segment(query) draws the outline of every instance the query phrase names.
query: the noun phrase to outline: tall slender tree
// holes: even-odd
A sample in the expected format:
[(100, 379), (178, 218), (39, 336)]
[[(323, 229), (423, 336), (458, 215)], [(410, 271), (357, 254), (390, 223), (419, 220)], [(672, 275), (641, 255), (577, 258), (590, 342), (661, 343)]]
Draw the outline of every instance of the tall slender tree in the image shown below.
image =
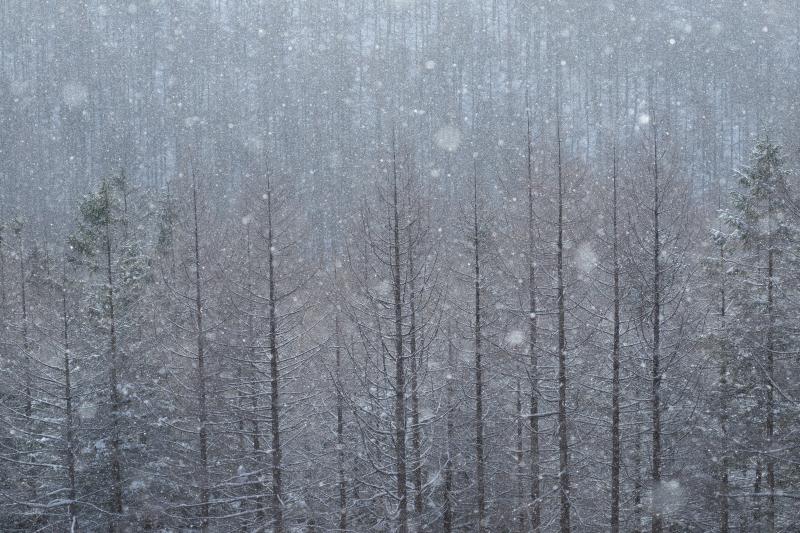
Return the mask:
[(77, 456), (76, 422), (75, 409), (75, 393), (72, 376), (74, 364), (74, 359), (71, 352), (70, 331), (72, 312), (68, 303), (68, 290), (67, 261), (65, 260), (62, 266), (63, 270), (60, 289), (61, 295), (61, 311), (63, 327), (62, 347), (63, 351), (63, 387), (64, 409), (63, 439), (64, 443), (64, 461), (66, 466), (69, 525), (71, 531), (78, 531), (77, 480), (76, 472)]
[(474, 313), (472, 323), (473, 328), (474, 354), (475, 421), (474, 419), (475, 436), (476, 472), (478, 519), (478, 532), (484, 531), (487, 526), (486, 505), (486, 484), (484, 438), (484, 397), (483, 356), (482, 347), (483, 341), (481, 293), (482, 289), (481, 266), (481, 221), (479, 217), (478, 190), (478, 176), (477, 161), (474, 160), (472, 196), (472, 229), (473, 263)]
[(556, 115), (556, 130), (557, 152), (556, 164), (557, 184), (557, 235), (556, 248), (558, 327), (558, 389), (559, 393), (558, 410), (559, 471), (560, 515), (560, 529), (562, 533), (568, 533), (570, 529), (570, 488), (569, 465), (569, 448), (567, 418), (567, 377), (566, 312), (564, 270), (564, 189), (560, 103)]
[(528, 377), (530, 389), (529, 393), (530, 485), (530, 527), (532, 532), (538, 532), (541, 524), (541, 505), (539, 431), (539, 368), (537, 339), (538, 341), (538, 320), (536, 266), (536, 260), (534, 197), (535, 186), (533, 172), (533, 158), (532, 154), (533, 144), (531, 129), (530, 109), (526, 107), (526, 127), (527, 213), (527, 249), (528, 279), (528, 315), (527, 319), (529, 360)]
[(275, 246), (273, 234), (273, 222), (272, 191), (269, 176), (266, 185), (266, 210), (265, 219), (268, 278), (268, 336), (270, 364), (270, 411), (272, 442), (271, 457), (272, 479), (272, 504), (273, 526), (276, 533), (283, 533), (284, 529), (283, 506), (283, 481), (280, 418), (281, 405), (279, 385), (280, 381), (277, 313), (276, 309), (277, 295), (275, 280), (275, 263), (274, 256)]
[(199, 467), (199, 495), (200, 525), (201, 531), (205, 532), (209, 530), (210, 510), (210, 500), (208, 422), (207, 376), (205, 354), (204, 301), (202, 271), (200, 232), (198, 217), (198, 185), (195, 170), (191, 170), (191, 198), (192, 220), (193, 258), (194, 311), (197, 377), (196, 382), (197, 404)]
[(612, 276), (613, 290), (612, 377), (612, 417), (611, 438), (612, 443), (611, 458), (611, 533), (618, 533), (620, 526), (620, 471), (621, 467), (620, 408), (620, 318), (620, 273), (618, 231), (618, 207), (617, 164), (616, 147), (614, 145), (612, 159)]
[[(661, 383), (662, 375), (660, 355), (662, 311), (661, 306), (662, 300), (661, 289), (661, 243), (660, 228), (661, 206), (659, 178), (659, 167), (658, 132), (656, 124), (655, 113), (651, 112), (650, 121), (652, 133), (652, 168), (653, 176), (652, 221), (653, 226), (652, 249), (653, 276), (652, 281), (652, 353), (650, 373), (651, 385), (652, 431), (652, 482), (654, 492), (658, 488), (661, 482), (662, 440), (661, 429)], [(661, 512), (657, 506), (652, 506), (651, 525), (652, 533), (661, 533), (663, 528)]]

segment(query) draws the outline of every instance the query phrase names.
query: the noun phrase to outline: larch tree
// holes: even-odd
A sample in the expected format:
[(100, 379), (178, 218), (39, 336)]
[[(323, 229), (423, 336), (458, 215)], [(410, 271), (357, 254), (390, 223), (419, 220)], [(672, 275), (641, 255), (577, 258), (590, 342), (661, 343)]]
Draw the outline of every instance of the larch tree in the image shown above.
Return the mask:
[(477, 526), (478, 531), (482, 532), (487, 528), (486, 503), (486, 481), (484, 419), (483, 335), (482, 322), (483, 309), (481, 302), (482, 285), (481, 270), (482, 238), (483, 222), (479, 214), (478, 187), (478, 169), (476, 160), (473, 173), (471, 215), (472, 267), (473, 299), (473, 316), (472, 320), (474, 352), (473, 366), (474, 376), (475, 410), (474, 427), (475, 435), (476, 481), (478, 511)]
[(528, 303), (527, 315), (529, 363), (528, 373), (529, 389), (529, 408), (530, 486), (530, 528), (534, 533), (538, 532), (541, 524), (541, 502), (539, 434), (539, 358), (537, 341), (539, 336), (536, 269), (537, 263), (535, 207), (535, 187), (533, 171), (533, 142), (531, 128), (530, 110), (526, 108), (526, 153), (527, 231)]
[[(172, 504), (164, 512), (186, 526), (208, 531), (215, 527), (215, 515), (225, 509), (222, 503), (217, 504), (220, 477), (227, 466), (216, 458), (217, 450), (227, 443), (220, 422), (224, 408), (218, 394), (228, 366), (215, 339), (220, 334), (225, 321), (220, 311), (221, 259), (209, 253), (210, 246), (217, 245), (217, 234), (209, 228), (210, 210), (207, 176), (197, 168), (198, 162), (193, 160), (187, 173), (179, 176), (170, 192), (176, 200), (163, 215), (160, 227), (162, 304), (165, 314), (160, 343), (170, 356), (160, 362), (168, 399), (157, 425), (165, 435), (163, 445), (170, 447), (163, 461), (169, 473), (165, 489), (174, 491)], [(170, 266), (174, 256), (175, 269)]]
[(562, 533), (568, 533), (570, 529), (570, 491), (569, 468), (569, 445), (567, 421), (567, 365), (566, 312), (564, 270), (564, 185), (562, 153), (561, 117), (559, 108), (556, 117), (556, 141), (557, 147), (556, 168), (557, 190), (557, 213), (556, 228), (557, 232), (556, 247), (556, 269), (558, 320), (558, 390), (559, 394), (558, 409), (559, 474), (560, 514), (559, 524)]
[[(242, 207), (245, 211), (238, 232), (245, 234), (246, 257), (237, 282), (231, 284), (243, 303), (244, 316), (247, 322), (245, 365), (241, 373), (242, 384), (237, 388), (252, 396), (252, 422), (270, 431), (262, 437), (268, 447), (256, 449), (256, 434), (253, 435), (253, 459), (268, 462), (269, 480), (269, 507), (262, 510), (275, 531), (284, 531), (296, 523), (305, 523), (310, 529), (316, 522), (315, 511), (304, 494), (310, 487), (302, 484), (304, 476), (288, 476), (292, 471), (286, 466), (301, 461), (304, 454), (322, 453), (314, 447), (285, 451), (283, 441), (304, 438), (304, 424), (298, 424), (297, 420), (318, 420), (314, 412), (318, 383), (327, 381), (327, 375), (299, 377), (305, 365), (316, 364), (320, 349), (325, 343), (314, 340), (309, 333), (321, 319), (308, 301), (309, 291), (315, 288), (316, 264), (307, 258), (299, 245), (305, 237), (306, 221), (296, 205), (303, 191), (279, 169), (264, 168), (248, 173), (243, 190)], [(302, 505), (307, 516), (292, 511)]]
[[(686, 355), (694, 350), (695, 333), (700, 321), (692, 319), (689, 286), (694, 267), (693, 258), (686, 252), (695, 240), (697, 224), (690, 224), (696, 215), (685, 177), (676, 167), (674, 145), (669, 142), (670, 137), (655, 125), (655, 117), (652, 111), (641, 123), (643, 135), (642, 161), (628, 171), (638, 172), (646, 186), (636, 185), (627, 179), (624, 188), (628, 203), (624, 253), (621, 266), (628, 273), (625, 297), (631, 320), (637, 324), (638, 341), (635, 345), (640, 371), (633, 370), (642, 384), (646, 383), (649, 421), (647, 433), (649, 444), (641, 453), (649, 453), (649, 498), (640, 498), (640, 507), (649, 502), (649, 526), (654, 533), (661, 531), (671, 520), (680, 520), (671, 504), (675, 493), (683, 488), (669, 477), (672, 471), (689, 458), (664, 453), (690, 426), (686, 421), (692, 418), (697, 397), (687, 393), (697, 387), (700, 374), (694, 371), (693, 364), (683, 364)], [(669, 380), (670, 388), (662, 389), (664, 379)], [(670, 457), (674, 463), (665, 465), (665, 457)]]
[(611, 246), (612, 250), (613, 320), (612, 358), (611, 439), (612, 443), (611, 458), (611, 514), (610, 525), (612, 533), (618, 533), (620, 525), (620, 480), (621, 458), (620, 415), (620, 398), (621, 394), (620, 373), (620, 330), (621, 323), (620, 309), (621, 305), (620, 284), (619, 239), (618, 179), (616, 145), (613, 150), (612, 161), (612, 227)]
[[(369, 463), (377, 461), (385, 465), (377, 469), (392, 480), (391, 498), (397, 506), (395, 516), (398, 530), (408, 531), (412, 523), (421, 528), (429, 520), (424, 504), (426, 499), (425, 464), (425, 430), (423, 386), (426, 374), (424, 362), (435, 333), (438, 296), (434, 264), (436, 255), (431, 246), (423, 190), (415, 179), (415, 171), (410, 153), (399, 150), (393, 142), (391, 152), (378, 169), (384, 175), (377, 186), (376, 199), (366, 198), (359, 217), (359, 230), (363, 243), (347, 249), (348, 275), (352, 295), (343, 299), (348, 303), (343, 309), (350, 318), (365, 354), (349, 353), (367, 397), (354, 405), (357, 424), (373, 443), (384, 443), (375, 449), (364, 451)], [(393, 413), (391, 423), (376, 415), (375, 408)], [(409, 497), (409, 486), (414, 488), (412, 501)]]

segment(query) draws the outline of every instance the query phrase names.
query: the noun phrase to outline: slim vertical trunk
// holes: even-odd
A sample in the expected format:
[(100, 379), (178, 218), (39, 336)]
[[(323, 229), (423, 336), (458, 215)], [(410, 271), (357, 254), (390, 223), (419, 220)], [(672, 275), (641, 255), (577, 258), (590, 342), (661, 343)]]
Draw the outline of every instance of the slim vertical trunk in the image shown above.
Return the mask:
[(414, 263), (413, 258), (413, 249), (409, 243), (408, 255), (409, 275), (409, 286), (410, 290), (409, 299), (410, 326), (409, 337), (409, 342), (411, 373), (411, 408), (412, 430), (412, 464), (414, 489), (415, 491), (414, 510), (418, 520), (423, 511), (423, 477), (421, 455), (421, 431), (419, 414), (418, 377), (418, 365), (419, 357), (417, 343), (417, 319)]
[(393, 141), (392, 162), (393, 166), (392, 183), (392, 257), (391, 262), (393, 282), (395, 361), (395, 411), (394, 415), (395, 431), (395, 452), (397, 464), (397, 496), (399, 504), (399, 533), (408, 533), (408, 527), (406, 454), (405, 385), (405, 376), (403, 346), (403, 320), (401, 287), (400, 238), (398, 198), (398, 181), (396, 157), (396, 152)]
[(538, 412), (539, 378), (537, 345), (538, 329), (538, 318), (536, 284), (534, 199), (534, 189), (532, 169), (532, 144), (529, 108), (527, 111), (527, 184), (528, 204), (527, 208), (528, 224), (528, 270), (529, 310), (528, 321), (529, 351), (530, 411), (529, 415), (530, 447), (530, 508), (531, 520), (530, 529), (532, 533), (538, 533), (540, 526), (541, 507), (540, 502), (540, 469)]
[[(258, 418), (259, 396), (254, 387), (251, 391), (251, 398), (252, 419), (250, 423), (252, 435), (252, 448), (254, 457), (258, 462), (261, 449), (261, 431)], [(256, 361), (256, 340), (253, 305), (251, 303), (247, 318), (247, 332), (249, 357), (251, 362)], [(259, 480), (259, 476), (255, 476), (255, 490), (257, 494), (256, 503), (256, 515), (259, 522), (264, 519), (265, 511), (264, 484)], [(246, 243), (248, 274), (248, 293), (253, 294), (252, 281), (252, 245), (249, 224), (246, 228)], [(241, 437), (244, 441), (244, 408), (240, 390), (240, 408), (242, 413), (240, 423)], [(238, 374), (241, 378), (241, 367)]]
[(525, 531), (525, 498), (523, 484), (523, 460), (523, 421), (522, 404), (521, 383), (518, 378), (516, 385), (516, 398), (515, 405), (516, 431), (515, 454), (515, 474), (517, 486), (516, 489), (516, 507), (514, 519), (516, 523), (516, 530), (521, 532)]
[(24, 413), (27, 420), (32, 416), (32, 405), (30, 355), (30, 349), (28, 337), (28, 316), (27, 311), (26, 286), (25, 251), (21, 224), (17, 228), (20, 281), (20, 298), (21, 326), (23, 346), (23, 366), (25, 394), (25, 402)]
[(637, 412), (636, 416), (634, 452), (634, 481), (633, 494), (634, 508), (633, 533), (641, 533), (643, 508), (642, 493), (643, 486), (642, 471), (642, 436), (640, 433), (642, 430), (642, 425)]
[[(5, 243), (3, 233), (4, 226), (0, 225), (0, 337), (3, 346), (7, 341), (7, 335), (8, 331), (7, 326), (7, 301), (6, 286)], [(6, 352), (4, 348), (0, 347), (0, 356), (5, 356)]]
[(760, 497), (762, 478), (762, 470), (761, 459), (756, 459), (755, 474), (753, 487), (754, 501), (753, 517), (754, 525), (757, 527), (761, 525), (761, 501)]
[(175, 280), (176, 271), (175, 242), (174, 237), (174, 222), (173, 218), (174, 214), (174, 208), (172, 202), (172, 197), (170, 189), (170, 181), (166, 181), (167, 208), (168, 216), (167, 227), (169, 243), (170, 279)]
[(483, 408), (483, 389), (482, 344), (480, 286), (480, 248), (477, 191), (477, 162), (475, 165), (473, 188), (473, 232), (474, 260), (474, 296), (475, 304), (474, 327), (474, 371), (476, 402), (475, 425), (476, 469), (478, 500), (478, 531), (482, 533), (485, 529), (486, 512), (485, 491), (485, 474)]
[(729, 533), (729, 475), (727, 462), (726, 460), (722, 467), (720, 494), (720, 533)]
[(560, 523), (560, 529), (562, 533), (568, 533), (570, 529), (570, 486), (568, 460), (568, 434), (566, 408), (567, 401), (566, 350), (565, 297), (563, 265), (564, 250), (563, 235), (563, 213), (564, 209), (563, 194), (562, 156), (561, 142), (560, 115), (560, 109), (557, 118), (557, 148), (558, 210), (557, 233), (557, 290), (558, 312), (558, 380), (559, 399), (558, 418), (559, 450)]
[(774, 311), (774, 253), (771, 235), (772, 228), (770, 228), (767, 258), (767, 315), (768, 323), (766, 348), (767, 352), (766, 370), (768, 382), (766, 387), (767, 395), (766, 416), (767, 450), (766, 460), (768, 496), (767, 509), (767, 526), (770, 533), (775, 532), (775, 464), (772, 454), (772, 450), (774, 431), (774, 414), (775, 406), (773, 385), (774, 375), (774, 326), (775, 322)]
[[(767, 195), (767, 296), (766, 367), (767, 380), (766, 393), (766, 454), (765, 458), (767, 491), (767, 507), (766, 514), (768, 531), (771, 533), (775, 531), (775, 519), (776, 515), (775, 502), (775, 463), (772, 453), (774, 430), (775, 399), (774, 394), (775, 308), (774, 294), (775, 272), (775, 246), (773, 234), (774, 230), (772, 217), (775, 209), (773, 201), (772, 190)], [(775, 171), (770, 163), (769, 178), (773, 179)]]
[(268, 317), (269, 329), (270, 361), (270, 375), (271, 393), (270, 398), (272, 441), (272, 503), (273, 525), (275, 533), (283, 533), (284, 529), (282, 488), (282, 454), (280, 438), (280, 414), (278, 353), (277, 338), (276, 291), (274, 261), (274, 245), (273, 238), (271, 185), (268, 178), (267, 183), (267, 253), (269, 277), (268, 287), (269, 295)]
[(336, 362), (336, 373), (337, 405), (336, 409), (337, 417), (337, 448), (338, 470), (339, 500), (339, 530), (343, 532), (347, 531), (347, 482), (344, 463), (345, 459), (344, 448), (344, 400), (341, 377), (341, 357), (340, 336), (339, 319), (337, 314), (335, 321), (335, 335), (336, 344), (335, 348)]
[(205, 340), (203, 328), (203, 313), (201, 267), (199, 237), (197, 197), (197, 184), (193, 173), (192, 178), (192, 193), (194, 252), (194, 266), (195, 310), (197, 362), (198, 384), (197, 382), (198, 407), (200, 470), (200, 499), (201, 529), (204, 533), (209, 530), (210, 504), (208, 461), (207, 398), (205, 364)]
[(6, 330), (6, 311), (7, 297), (6, 293), (5, 252), (5, 241), (2, 233), (4, 228), (0, 224), (0, 318), (2, 321), (2, 333), (5, 334)]
[[(661, 248), (659, 226), (660, 212), (658, 154), (657, 130), (655, 120), (655, 116), (653, 112), (652, 123), (653, 145), (653, 165), (654, 179), (652, 212), (653, 220), (653, 247), (652, 251), (653, 271), (653, 303), (652, 346), (651, 388), (652, 394), (652, 491), (656, 491), (661, 481), (661, 425), (660, 386), (661, 379), (660, 360), (661, 304), (660, 260)], [(655, 505), (652, 511), (652, 517), (651, 527), (652, 533), (661, 533), (663, 527), (661, 514)]]
[(65, 414), (64, 434), (65, 446), (65, 460), (67, 469), (68, 493), (69, 502), (68, 507), (68, 513), (72, 532), (77, 530), (76, 480), (76, 464), (75, 453), (76, 447), (74, 430), (73, 394), (71, 384), (71, 362), (69, 328), (69, 315), (67, 309), (66, 286), (66, 274), (62, 281), (62, 291), (63, 348), (64, 382)]
[[(243, 452), (245, 452), (245, 429), (244, 400), (245, 396), (243, 390), (239, 389), (237, 392), (237, 406), (239, 413), (237, 425), (238, 433), (238, 441), (239, 449)], [(237, 368), (237, 380), (241, 382), (243, 378), (242, 368)]]
[(617, 187), (616, 149), (614, 146), (612, 180), (612, 218), (613, 304), (612, 376), (612, 427), (611, 431), (612, 449), (611, 480), (611, 533), (619, 533), (620, 519), (619, 515), (620, 495), (620, 342), (620, 295), (619, 276), (620, 272), (618, 254), (618, 210)]
[[(727, 366), (727, 353), (723, 353), (720, 369), (720, 386), (721, 390), (720, 419), (723, 453), (721, 460), (720, 493), (719, 497), (720, 503), (720, 533), (729, 533), (729, 481), (728, 432), (727, 422), (728, 418), (727, 404), (728, 399)], [(721, 330), (725, 332), (726, 300), (724, 265), (725, 261), (724, 246), (720, 244), (720, 267), (722, 271), (720, 293), (720, 310)]]
[[(252, 447), (254, 456), (256, 460), (260, 460), (261, 448), (261, 431), (258, 420), (258, 411), (259, 407), (258, 400), (258, 395), (253, 391), (251, 403), (253, 418), (251, 425), (252, 429)], [(265, 517), (266, 505), (264, 493), (265, 488), (260, 476), (256, 475), (253, 477), (256, 481), (254, 489), (258, 495), (256, 501), (256, 505), (257, 509), (256, 516), (259, 521), (263, 521)], [(255, 346), (253, 346), (252, 351), (253, 361), (255, 356)]]
[(455, 408), (453, 380), (454, 362), (453, 345), (451, 339), (450, 331), (448, 329), (448, 370), (446, 392), (447, 409), (446, 414), (446, 459), (444, 480), (443, 529), (444, 533), (452, 533), (453, 527), (453, 476), (452, 447), (454, 435), (454, 422), (453, 409)]
[(104, 220), (105, 237), (106, 281), (106, 311), (108, 320), (110, 365), (109, 369), (112, 431), (111, 442), (112, 507), (111, 526), (112, 531), (116, 531), (118, 527), (118, 520), (123, 511), (121, 451), (120, 432), (120, 420), (121, 400), (119, 394), (119, 383), (115, 304), (114, 279), (112, 265), (112, 243), (111, 230), (112, 208), (109, 189), (110, 185), (107, 181), (103, 186), (105, 215)]
[[(28, 335), (28, 314), (26, 294), (26, 273), (24, 241), (22, 234), (23, 227), (21, 222), (16, 225), (15, 230), (18, 239), (20, 299), (22, 346), (22, 366), (24, 393), (24, 422), (27, 432), (33, 432), (32, 393), (31, 359)], [(35, 501), (37, 497), (37, 485), (35, 475), (30, 477), (26, 476), (25, 485), (31, 490), (30, 501)], [(23, 449), (32, 451), (31, 440), (26, 439)]]

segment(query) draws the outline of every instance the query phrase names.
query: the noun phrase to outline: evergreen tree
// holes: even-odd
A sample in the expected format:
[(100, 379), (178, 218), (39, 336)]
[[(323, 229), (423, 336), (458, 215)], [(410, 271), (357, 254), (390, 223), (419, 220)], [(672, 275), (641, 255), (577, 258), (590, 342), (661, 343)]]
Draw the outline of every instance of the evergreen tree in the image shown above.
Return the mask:
[(789, 187), (781, 147), (765, 138), (756, 144), (751, 155), (750, 165), (740, 174), (739, 189), (733, 192), (729, 209), (723, 212), (722, 219), (730, 230), (731, 255), (726, 261), (729, 265), (731, 303), (730, 318), (736, 325), (731, 333), (735, 346), (733, 364), (736, 377), (732, 387), (738, 391), (737, 411), (749, 420), (762, 422), (737, 433), (743, 438), (736, 444), (742, 449), (751, 450), (745, 469), (753, 484), (752, 520), (754, 526), (769, 531), (779, 528), (777, 521), (779, 489), (784, 486), (791, 462), (787, 455), (793, 449), (785, 439), (793, 434), (788, 429), (798, 415), (786, 388), (797, 374), (791, 353), (799, 337), (795, 320), (798, 294), (795, 279), (798, 271), (797, 230), (792, 193)]
[(86, 307), (86, 332), (91, 335), (88, 348), (99, 356), (94, 369), (98, 374), (98, 387), (91, 391), (97, 412), (92, 423), (97, 438), (91, 457), (87, 458), (95, 469), (94, 482), (99, 483), (110, 473), (110, 488), (98, 492), (99, 503), (109, 510), (111, 530), (119, 530), (134, 519), (128, 515), (128, 502), (146, 489), (142, 483), (132, 483), (137, 467), (146, 451), (146, 432), (142, 431), (146, 418), (141, 404), (146, 393), (143, 387), (143, 372), (148, 371), (145, 348), (148, 319), (144, 312), (143, 302), (150, 276), (150, 263), (145, 250), (147, 213), (138, 203), (139, 199), (129, 187), (124, 174), (103, 180), (96, 191), (86, 196), (80, 207), (76, 228), (69, 241), (76, 264), (81, 268), (88, 285)]

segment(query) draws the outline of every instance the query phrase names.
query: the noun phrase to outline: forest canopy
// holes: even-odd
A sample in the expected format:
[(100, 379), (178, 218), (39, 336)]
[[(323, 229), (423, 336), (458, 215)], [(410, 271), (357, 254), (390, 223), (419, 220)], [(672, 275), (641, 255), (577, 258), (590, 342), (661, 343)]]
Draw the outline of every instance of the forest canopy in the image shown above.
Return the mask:
[(130, 1), (2, 0), (0, 8), (0, 525), (2, 531), (540, 532), (797, 531), (800, 527), (800, 284), (800, 4), (794, 1), (470, 0), (138, 0)]

